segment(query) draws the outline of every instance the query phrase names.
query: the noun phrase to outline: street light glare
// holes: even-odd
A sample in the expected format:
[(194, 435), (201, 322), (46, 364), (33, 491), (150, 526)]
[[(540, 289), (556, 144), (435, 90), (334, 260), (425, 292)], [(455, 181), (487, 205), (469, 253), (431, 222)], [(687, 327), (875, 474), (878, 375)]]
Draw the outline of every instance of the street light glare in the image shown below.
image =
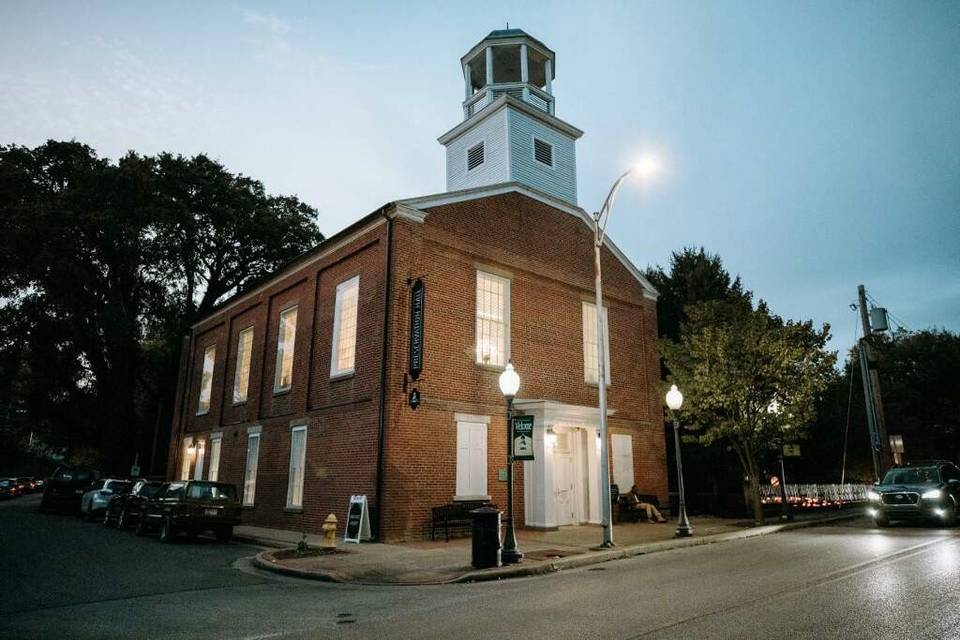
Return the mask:
[(638, 159), (632, 166), (632, 171), (639, 177), (645, 179), (653, 177), (661, 171), (661, 163), (659, 158), (652, 154), (646, 154)]
[(674, 383), (666, 395), (666, 402), (669, 408), (674, 411), (678, 410), (681, 408), (683, 401), (683, 395)]
[(507, 365), (499, 378), (499, 386), (503, 395), (509, 398), (515, 397), (519, 389), (520, 383), (520, 379), (511, 362), (508, 361)]

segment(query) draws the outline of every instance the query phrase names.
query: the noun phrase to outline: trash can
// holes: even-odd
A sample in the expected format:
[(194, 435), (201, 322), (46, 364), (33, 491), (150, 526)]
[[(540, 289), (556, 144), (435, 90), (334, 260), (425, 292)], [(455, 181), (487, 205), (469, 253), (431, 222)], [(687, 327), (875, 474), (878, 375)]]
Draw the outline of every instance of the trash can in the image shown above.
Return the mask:
[(482, 507), (469, 512), (473, 518), (472, 527), (472, 559), (471, 563), (474, 568), (481, 569), (501, 566), (501, 543), (500, 536), (501, 512), (494, 507)]

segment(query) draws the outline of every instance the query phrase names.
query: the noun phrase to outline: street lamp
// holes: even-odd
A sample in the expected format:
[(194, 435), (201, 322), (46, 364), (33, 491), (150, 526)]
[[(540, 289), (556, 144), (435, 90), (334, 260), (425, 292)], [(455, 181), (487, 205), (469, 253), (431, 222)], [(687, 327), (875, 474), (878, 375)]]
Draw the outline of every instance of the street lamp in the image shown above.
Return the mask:
[(504, 370), (499, 377), (499, 387), (507, 402), (507, 510), (507, 524), (506, 537), (501, 556), (503, 564), (515, 564), (520, 562), (524, 556), (517, 545), (514, 527), (513, 510), (513, 470), (514, 462), (512, 412), (513, 401), (519, 389), (520, 379), (513, 366), (512, 361), (508, 361)]
[(780, 437), (779, 441), (778, 458), (781, 469), (780, 487), (781, 499), (781, 506), (780, 521), (793, 521), (793, 516), (788, 499), (786, 487), (785, 467), (784, 456), (784, 430), (788, 426), (779, 424), (779, 416), (782, 410), (781, 406), (777, 400), (773, 400), (768, 406), (768, 413), (772, 413), (778, 417), (778, 422), (777, 426)]
[(675, 537), (691, 537), (693, 530), (688, 520), (685, 505), (685, 494), (682, 467), (678, 421), (675, 412), (681, 408), (683, 401), (683, 395), (674, 383), (666, 395), (666, 402), (669, 409), (674, 428), (676, 462), (677, 468), (679, 499), (679, 508), (678, 525), (675, 532)]
[(602, 296), (601, 249), (603, 244), (606, 226), (617, 194), (624, 181), (633, 173), (641, 177), (650, 176), (659, 169), (659, 163), (654, 156), (646, 156), (617, 178), (607, 195), (600, 210), (593, 215), (595, 237), (594, 248), (595, 295), (597, 351), (599, 428), (600, 442), (600, 467), (602, 538), (601, 547), (614, 547), (612, 527), (612, 513), (609, 468), (606, 395), (606, 365), (604, 319)]

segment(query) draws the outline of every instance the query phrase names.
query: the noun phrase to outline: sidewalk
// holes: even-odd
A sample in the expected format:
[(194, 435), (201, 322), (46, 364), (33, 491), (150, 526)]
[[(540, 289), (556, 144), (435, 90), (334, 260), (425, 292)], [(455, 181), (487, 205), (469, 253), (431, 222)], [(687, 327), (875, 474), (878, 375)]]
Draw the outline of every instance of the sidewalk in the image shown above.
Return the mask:
[[(283, 552), (268, 550), (257, 555), (253, 563), (260, 568), (302, 578), (368, 585), (418, 585), (491, 580), (547, 573), (660, 551), (767, 535), (781, 531), (858, 517), (863, 514), (858, 508), (838, 513), (818, 514), (799, 514), (795, 522), (754, 527), (748, 522), (706, 517), (691, 519), (695, 536), (688, 538), (674, 538), (675, 523), (661, 524), (633, 523), (615, 525), (614, 530), (615, 549), (596, 549), (601, 537), (599, 525), (572, 526), (549, 532), (524, 530), (517, 531), (518, 544), (525, 556), (520, 564), (476, 571), (471, 565), (471, 538), (389, 544), (376, 543), (350, 544), (338, 539), (338, 554), (287, 558)], [(265, 546), (288, 549), (295, 548), (301, 537), (299, 532), (241, 526), (235, 530), (235, 539)], [(319, 547), (320, 536), (306, 535), (309, 547)]]

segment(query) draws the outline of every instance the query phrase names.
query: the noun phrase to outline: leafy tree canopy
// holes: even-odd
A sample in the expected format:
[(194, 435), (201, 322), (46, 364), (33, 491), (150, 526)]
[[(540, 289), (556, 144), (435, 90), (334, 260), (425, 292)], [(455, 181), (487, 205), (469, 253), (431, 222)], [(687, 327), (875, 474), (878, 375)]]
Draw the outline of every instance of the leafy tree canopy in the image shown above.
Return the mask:
[(115, 163), (99, 157), (90, 147), (76, 142), (50, 141), (38, 147), (0, 146), (0, 219), (5, 233), (0, 238), (0, 312), (9, 320), (0, 327), (0, 431), (16, 435), (28, 430), (41, 433), (50, 444), (72, 446), (86, 443), (100, 448), (107, 462), (116, 462), (142, 447), (145, 432), (152, 433), (157, 410), (173, 392), (179, 336), (219, 300), (268, 273), (323, 239), (315, 225), (316, 211), (294, 197), (268, 195), (260, 181), (227, 171), (221, 164), (201, 154), (191, 158), (165, 153), (149, 157), (130, 152)]

